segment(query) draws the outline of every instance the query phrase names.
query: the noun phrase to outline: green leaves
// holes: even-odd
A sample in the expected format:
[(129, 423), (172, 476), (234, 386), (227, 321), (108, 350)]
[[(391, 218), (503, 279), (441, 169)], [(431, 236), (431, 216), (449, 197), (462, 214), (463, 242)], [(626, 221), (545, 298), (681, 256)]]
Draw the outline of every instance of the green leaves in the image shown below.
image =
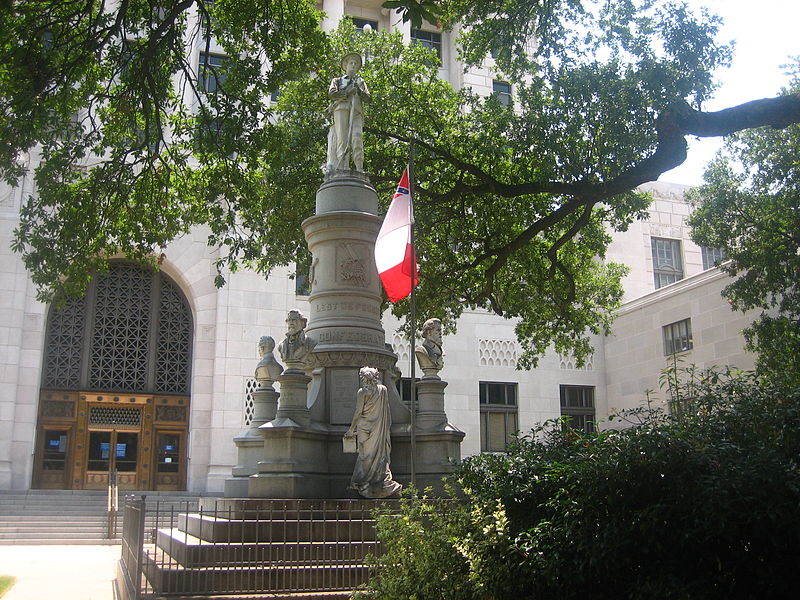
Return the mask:
[[(417, 499), (403, 502), (400, 515), (379, 520), (379, 536), (387, 552), (370, 583), (378, 597), (497, 598), (658, 598), (791, 597), (794, 583), (784, 570), (793, 568), (800, 553), (800, 520), (796, 508), (800, 498), (800, 471), (796, 468), (800, 442), (800, 398), (797, 388), (770, 385), (747, 373), (691, 371), (674, 373), (674, 394), (687, 400), (682, 411), (669, 414), (651, 408), (620, 416), (630, 427), (591, 434), (566, 428), (558, 421), (546, 423), (518, 440), (506, 454), (484, 454), (467, 458), (456, 473), (463, 492), (460, 505)], [(433, 573), (442, 573), (447, 583), (435, 592), (429, 588)]]
[[(797, 157), (800, 147), (800, 127), (793, 125), (781, 130), (763, 128), (742, 133), (731, 139), (726, 146), (727, 154), (716, 159), (705, 172), (705, 184), (691, 193), (690, 197), (696, 205), (690, 220), (693, 230), (693, 239), (702, 246), (724, 249), (730, 261), (719, 267), (736, 279), (722, 292), (736, 310), (762, 309), (762, 315), (745, 333), (751, 348), (759, 352), (759, 367), (765, 374), (782, 379), (800, 381), (796, 357), (800, 347), (800, 295), (797, 285), (800, 269), (800, 167)], [(796, 91), (800, 79), (795, 75), (793, 86)]]
[(404, 22), (411, 21), (412, 27), (417, 28), (422, 27), (423, 22), (437, 23), (438, 19), (438, 4), (441, 4), (435, 0), (387, 0), (382, 4), (383, 8), (390, 9), (396, 9), (400, 11)]

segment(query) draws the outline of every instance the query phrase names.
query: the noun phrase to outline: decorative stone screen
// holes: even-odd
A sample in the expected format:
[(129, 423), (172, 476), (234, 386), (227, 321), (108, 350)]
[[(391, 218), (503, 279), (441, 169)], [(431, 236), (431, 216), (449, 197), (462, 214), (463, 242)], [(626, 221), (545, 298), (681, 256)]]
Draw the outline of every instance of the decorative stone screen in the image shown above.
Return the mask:
[(516, 367), (517, 357), (517, 346), (515, 340), (481, 339), (479, 343), (480, 361), (480, 366)]
[(243, 425), (249, 427), (254, 419), (254, 399), (252, 394), (258, 387), (258, 383), (256, 379), (248, 376), (245, 380), (245, 399), (244, 404)]
[(111, 265), (108, 273), (93, 279), (84, 298), (68, 300), (63, 306), (52, 306), (48, 319), (42, 387), (48, 389), (115, 391), (180, 394), (189, 394), (192, 333), (192, 315), (183, 294), (167, 276), (129, 263), (119, 262)]
[(398, 356), (398, 365), (405, 365), (409, 364), (410, 352), (410, 346), (407, 340), (399, 333), (392, 333), (392, 346), (393, 350)]
[(572, 355), (563, 355), (559, 354), (559, 365), (561, 370), (576, 370), (593, 371), (593, 355), (588, 355), (585, 359), (583, 366), (579, 367), (577, 366), (577, 362)]

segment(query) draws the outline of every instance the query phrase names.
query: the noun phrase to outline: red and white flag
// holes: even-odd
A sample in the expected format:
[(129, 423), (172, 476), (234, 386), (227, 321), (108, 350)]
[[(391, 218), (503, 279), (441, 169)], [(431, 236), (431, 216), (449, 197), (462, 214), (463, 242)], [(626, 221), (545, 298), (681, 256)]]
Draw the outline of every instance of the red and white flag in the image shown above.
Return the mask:
[(408, 296), (411, 292), (412, 286), (418, 284), (418, 269), (411, 241), (411, 229), (413, 221), (413, 206), (409, 186), (408, 168), (404, 171), (377, 237), (375, 248), (375, 261), (381, 281), (390, 301), (394, 303)]

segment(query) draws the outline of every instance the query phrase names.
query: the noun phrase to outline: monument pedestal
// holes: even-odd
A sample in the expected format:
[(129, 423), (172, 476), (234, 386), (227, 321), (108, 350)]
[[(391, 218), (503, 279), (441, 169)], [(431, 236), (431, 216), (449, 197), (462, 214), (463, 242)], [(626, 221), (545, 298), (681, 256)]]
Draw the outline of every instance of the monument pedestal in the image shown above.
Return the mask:
[(254, 407), (252, 421), (249, 429), (234, 437), (234, 443), (237, 448), (237, 464), (232, 470), (232, 478), (226, 479), (224, 486), (224, 492), (226, 497), (243, 497), (248, 495), (248, 478), (258, 472), (258, 462), (263, 459), (264, 449), (264, 438), (259, 427), (275, 418), (276, 414), (279, 395), (272, 387), (259, 386), (252, 394)]
[[(302, 365), (286, 363), (289, 368), (280, 376), (281, 396), (274, 419), (259, 427), (264, 442), (255, 472), (236, 471), (248, 480), (245, 494), (239, 481), (226, 487), (226, 495), (247, 495), (252, 498), (340, 498), (354, 495), (348, 489), (357, 455), (342, 453), (342, 438), (353, 418), (359, 386), (358, 370), (364, 366), (377, 367), (387, 388), (392, 421), (392, 456), (390, 466), (395, 479), (406, 485), (410, 482), (410, 413), (401, 400), (390, 375), (398, 359), (386, 342), (381, 322), (381, 288), (374, 260), (374, 244), (383, 219), (377, 216), (377, 195), (364, 174), (351, 171), (337, 171), (318, 189), (315, 215), (306, 219), (302, 225), (312, 258), (310, 276), (312, 291), (309, 298), (310, 312), (304, 335), (316, 342)], [(443, 393), (446, 384), (437, 379), (420, 387), (421, 411), (416, 443), (418, 487), (440, 486), (440, 478), (452, 470), (452, 462), (460, 459), (460, 444), (464, 434), (447, 425)], [(251, 448), (249, 440), (241, 440), (242, 450)], [(313, 385), (308, 393), (308, 384), (312, 379), (304, 373), (313, 373)]]

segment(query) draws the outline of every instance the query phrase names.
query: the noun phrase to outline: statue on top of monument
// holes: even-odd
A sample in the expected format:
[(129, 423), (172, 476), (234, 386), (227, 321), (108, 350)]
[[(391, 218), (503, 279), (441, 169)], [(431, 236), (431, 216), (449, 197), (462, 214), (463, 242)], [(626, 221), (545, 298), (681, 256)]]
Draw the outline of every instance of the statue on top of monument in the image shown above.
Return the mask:
[(271, 388), (274, 383), (283, 371), (283, 367), (277, 361), (274, 356), (275, 340), (270, 336), (262, 336), (259, 341), (258, 348), (261, 359), (257, 365), (255, 371), (255, 378), (262, 388)]
[(316, 345), (316, 341), (306, 336), (304, 331), (307, 324), (307, 320), (300, 311), (293, 309), (288, 312), (286, 320), (287, 332), (285, 339), (279, 344), (278, 349), (281, 356), (288, 368), (293, 369), (302, 368), (305, 362), (310, 358), (309, 355)]
[(356, 171), (363, 172), (364, 153), (363, 146), (363, 103), (371, 101), (371, 96), (365, 82), (357, 73), (363, 63), (361, 55), (357, 53), (349, 53), (342, 58), (341, 65), (346, 74), (334, 78), (330, 85), (328, 95), (331, 101), (325, 112), (332, 117), (332, 124), (329, 131), (327, 164), (324, 169), (327, 175), (337, 170), (348, 170), (351, 156)]
[(345, 434), (344, 438), (357, 438), (357, 459), (349, 487), (365, 498), (385, 498), (393, 495), (400, 491), (402, 485), (394, 481), (390, 470), (391, 440), (390, 436), (391, 420), (387, 388), (380, 383), (380, 372), (374, 367), (364, 367), (358, 372), (362, 388), (357, 391), (356, 407), (351, 426)]
[(444, 365), (444, 353), (442, 347), (442, 327), (441, 320), (437, 318), (430, 318), (423, 324), (422, 333), (423, 340), (422, 344), (415, 347), (415, 352), (418, 363), (427, 377), (435, 377)]

